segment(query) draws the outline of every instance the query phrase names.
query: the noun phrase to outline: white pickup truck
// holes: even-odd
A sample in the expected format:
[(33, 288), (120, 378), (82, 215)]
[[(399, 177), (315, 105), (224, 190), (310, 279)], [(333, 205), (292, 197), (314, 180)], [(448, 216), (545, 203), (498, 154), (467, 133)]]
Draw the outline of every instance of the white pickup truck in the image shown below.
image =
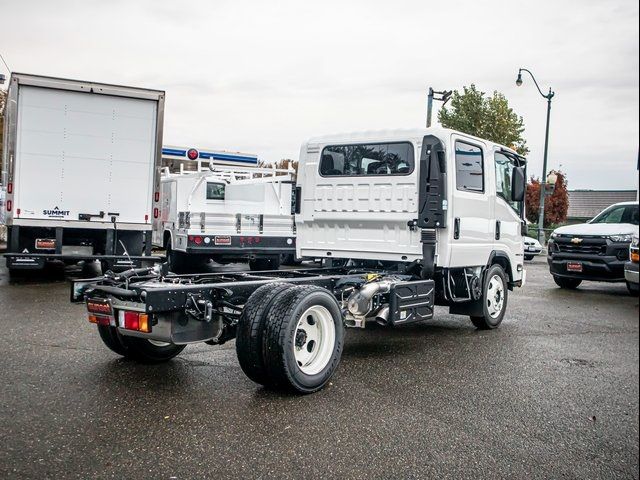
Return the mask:
[(90, 322), (96, 324), (101, 340), (117, 354), (145, 362), (167, 361), (180, 353), (187, 344), (202, 342), (215, 345), (235, 337), (239, 363), (246, 375), (259, 384), (308, 394), (326, 385), (339, 364), (344, 343), (345, 327), (364, 327), (369, 321), (393, 328), (433, 319), (435, 305), (448, 306), (450, 313), (466, 315), (478, 329), (496, 329), (507, 315), (508, 291), (525, 283), (522, 233), (526, 161), (508, 147), (451, 130), (431, 128), (356, 133), (316, 138), (302, 144), (295, 198), (298, 256), (342, 259), (339, 267), (261, 272), (230, 272), (175, 276), (159, 269), (138, 270), (74, 282), (71, 294), (72, 301), (85, 301)]
[(284, 170), (252, 167), (246, 168), (220, 166), (211, 163), (203, 169), (199, 163), (197, 172), (181, 171), (172, 174), (165, 168), (161, 177), (160, 214), (154, 222), (154, 245), (165, 248), (170, 270), (176, 272), (201, 269), (203, 264), (211, 258), (219, 263), (248, 260), (251, 270), (278, 270), (281, 255), (295, 255), (296, 228), (292, 208), (293, 170)]
[(164, 102), (165, 95), (162, 91), (13, 73), (9, 83), (4, 136), (6, 143), (2, 160), (3, 189), (6, 197), (0, 215), (8, 227), (7, 265), (10, 272), (20, 269), (41, 269), (46, 261), (55, 259), (70, 262), (99, 259), (109, 268), (117, 267), (128, 268), (148, 258), (151, 252), (151, 233), (153, 216), (158, 210), (154, 202), (159, 188)]

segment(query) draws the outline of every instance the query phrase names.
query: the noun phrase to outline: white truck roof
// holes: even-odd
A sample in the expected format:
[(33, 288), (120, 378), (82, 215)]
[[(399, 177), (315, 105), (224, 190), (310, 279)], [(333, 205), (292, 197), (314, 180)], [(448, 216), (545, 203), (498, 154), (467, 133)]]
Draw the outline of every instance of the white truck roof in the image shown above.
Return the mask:
[(310, 146), (316, 144), (368, 142), (383, 142), (401, 140), (406, 140), (411, 138), (420, 139), (427, 135), (433, 135), (442, 139), (450, 137), (453, 133), (462, 135), (480, 142), (491, 144), (502, 148), (514, 153), (518, 153), (512, 148), (451, 129), (439, 127), (430, 127), (428, 128), (394, 129), (359, 131), (312, 137), (306, 142)]

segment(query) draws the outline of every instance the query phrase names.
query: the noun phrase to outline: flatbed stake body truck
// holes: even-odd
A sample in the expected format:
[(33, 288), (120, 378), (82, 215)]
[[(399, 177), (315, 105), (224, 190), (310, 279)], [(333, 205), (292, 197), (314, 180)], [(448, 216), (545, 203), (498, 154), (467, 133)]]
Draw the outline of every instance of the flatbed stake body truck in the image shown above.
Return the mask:
[(295, 256), (296, 227), (292, 207), (293, 181), (292, 170), (251, 167), (247, 168), (218, 166), (210, 162), (206, 169), (199, 166), (196, 172), (181, 171), (171, 174), (168, 169), (163, 169), (161, 180), (161, 198), (160, 217), (154, 220), (154, 245), (166, 249), (169, 269), (173, 272), (201, 271), (208, 260), (212, 259), (219, 263), (248, 261), (251, 270), (278, 270), (282, 255)]
[(48, 260), (61, 260), (67, 263), (100, 259), (104, 268), (127, 269), (151, 258), (152, 219), (159, 214), (160, 163), (165, 93), (161, 91), (15, 73), (10, 78), (5, 116), (5, 146), (2, 162), (2, 185), (6, 198), (2, 207), (8, 231), (6, 260), (10, 272), (22, 269), (41, 269)]
[(187, 344), (201, 342), (217, 345), (235, 337), (239, 363), (249, 378), (262, 385), (307, 393), (321, 389), (330, 380), (340, 361), (346, 327), (362, 328), (372, 321), (392, 328), (433, 319), (435, 305), (447, 306), (451, 313), (468, 316), (479, 330), (499, 327), (507, 311), (508, 291), (524, 284), (523, 213), (526, 171), (526, 160), (507, 147), (451, 130), (432, 128), (359, 133), (311, 139), (302, 145), (295, 197), (298, 255), (338, 260), (333, 267), (257, 272), (230, 272), (195, 275), (169, 275), (159, 267), (76, 281), (72, 287), (72, 301), (85, 301), (88, 314), (105, 344), (120, 355), (144, 361), (165, 361), (180, 353)]

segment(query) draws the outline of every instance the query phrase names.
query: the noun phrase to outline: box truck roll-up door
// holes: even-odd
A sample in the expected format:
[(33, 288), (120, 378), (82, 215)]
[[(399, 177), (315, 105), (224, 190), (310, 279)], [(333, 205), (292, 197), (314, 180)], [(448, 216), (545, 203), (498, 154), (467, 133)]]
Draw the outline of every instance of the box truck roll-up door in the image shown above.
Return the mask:
[(118, 213), (118, 223), (144, 223), (151, 210), (152, 193), (156, 150), (156, 127), (157, 101), (27, 86), (20, 86), (18, 99), (18, 123), (16, 143), (16, 207), (20, 208), (20, 218), (39, 219), (78, 220), (80, 214), (97, 214), (104, 212), (104, 218), (92, 218), (91, 221), (109, 222), (108, 212)]

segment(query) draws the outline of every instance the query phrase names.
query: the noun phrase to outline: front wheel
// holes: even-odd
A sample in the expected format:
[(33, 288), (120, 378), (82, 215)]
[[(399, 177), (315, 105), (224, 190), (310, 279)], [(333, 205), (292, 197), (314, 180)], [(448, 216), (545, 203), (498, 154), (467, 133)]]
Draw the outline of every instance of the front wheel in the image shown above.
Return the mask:
[(524, 258), (526, 261), (530, 261), (534, 259), (535, 257), (535, 255), (525, 255)]
[(326, 289), (316, 286), (297, 286), (288, 289), (276, 297), (267, 315), (264, 336), (264, 364), (272, 387), (289, 389), (299, 393), (312, 393), (324, 387), (334, 373), (339, 363), (343, 347), (344, 330), (340, 308), (334, 296)]
[(570, 278), (555, 276), (553, 276), (554, 281), (560, 288), (565, 289), (575, 289), (582, 283), (581, 279)]
[(470, 316), (473, 325), (477, 328), (485, 330), (497, 328), (502, 321), (506, 311), (508, 297), (507, 278), (505, 273), (501, 266), (496, 264), (491, 266), (486, 273), (483, 288), (483, 294), (481, 300), (483, 304), (483, 316)]
[(639, 284), (626, 281), (626, 284), (629, 294), (633, 296), (638, 296), (638, 295), (640, 291)]

